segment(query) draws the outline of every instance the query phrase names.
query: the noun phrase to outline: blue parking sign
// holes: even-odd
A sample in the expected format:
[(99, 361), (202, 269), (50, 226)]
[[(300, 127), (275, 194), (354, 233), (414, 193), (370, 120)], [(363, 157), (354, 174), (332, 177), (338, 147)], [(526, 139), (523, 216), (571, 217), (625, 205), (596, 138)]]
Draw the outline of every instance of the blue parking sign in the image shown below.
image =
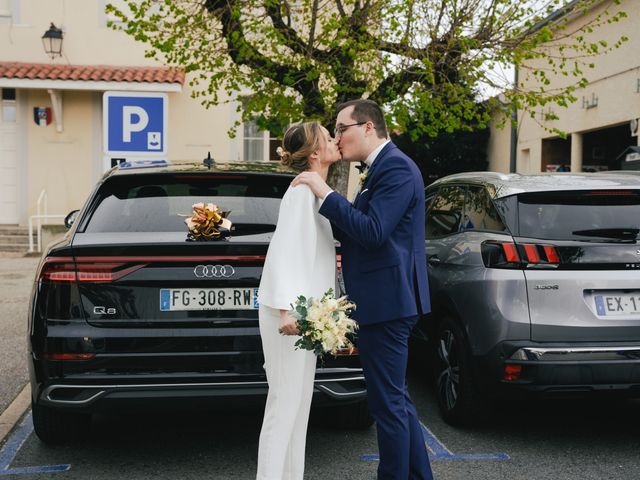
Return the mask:
[(133, 155), (156, 155), (167, 156), (167, 140), (166, 136), (168, 102), (167, 95), (163, 93), (137, 92), (105, 92), (103, 96), (103, 129), (105, 154), (122, 156)]

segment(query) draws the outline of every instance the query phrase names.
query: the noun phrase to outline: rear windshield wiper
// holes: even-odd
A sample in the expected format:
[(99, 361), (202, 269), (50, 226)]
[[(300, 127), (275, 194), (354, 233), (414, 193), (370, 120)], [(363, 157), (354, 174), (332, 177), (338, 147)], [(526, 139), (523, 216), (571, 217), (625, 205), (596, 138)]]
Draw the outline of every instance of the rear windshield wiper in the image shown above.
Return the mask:
[(640, 231), (640, 229), (631, 227), (625, 228), (605, 228), (597, 229), (577, 230), (572, 232), (573, 235), (584, 236), (599, 237), (616, 239), (627, 240), (636, 240)]

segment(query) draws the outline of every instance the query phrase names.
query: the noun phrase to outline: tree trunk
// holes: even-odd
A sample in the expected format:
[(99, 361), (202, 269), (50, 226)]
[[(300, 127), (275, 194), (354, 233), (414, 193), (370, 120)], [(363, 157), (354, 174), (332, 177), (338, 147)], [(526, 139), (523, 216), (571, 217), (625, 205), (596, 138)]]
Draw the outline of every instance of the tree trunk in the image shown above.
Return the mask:
[(328, 182), (329, 186), (341, 194), (346, 197), (347, 195), (349, 172), (350, 162), (342, 161), (338, 161), (330, 167), (328, 178)]

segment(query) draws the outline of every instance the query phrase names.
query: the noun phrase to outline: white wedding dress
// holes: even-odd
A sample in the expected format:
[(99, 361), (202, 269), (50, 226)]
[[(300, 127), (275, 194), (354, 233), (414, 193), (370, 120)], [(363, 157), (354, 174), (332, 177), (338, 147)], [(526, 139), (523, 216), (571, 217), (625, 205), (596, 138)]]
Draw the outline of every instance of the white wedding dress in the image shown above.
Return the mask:
[(299, 295), (319, 298), (330, 288), (335, 288), (335, 246), (329, 221), (318, 213), (321, 203), (305, 184), (288, 188), (281, 202), (277, 226), (268, 249), (259, 289), (259, 322), (265, 360), (265, 367), (269, 389), (259, 443), (257, 480), (303, 480), (306, 436), (316, 363), (316, 357), (311, 351), (297, 350), (293, 347), (299, 336), (284, 336), (279, 333), (280, 309), (289, 310)]

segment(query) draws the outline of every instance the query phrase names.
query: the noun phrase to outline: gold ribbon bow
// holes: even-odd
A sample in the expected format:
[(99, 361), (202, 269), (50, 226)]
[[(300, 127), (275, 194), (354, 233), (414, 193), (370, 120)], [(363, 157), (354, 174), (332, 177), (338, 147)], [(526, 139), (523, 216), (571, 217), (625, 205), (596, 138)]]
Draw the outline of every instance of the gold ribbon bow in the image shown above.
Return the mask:
[(218, 206), (212, 203), (205, 204), (201, 202), (193, 205), (193, 214), (190, 218), (186, 218), (185, 222), (189, 230), (189, 235), (195, 239), (216, 239), (221, 237), (225, 232), (230, 233), (232, 226), (232, 222), (226, 218), (230, 212), (222, 212)]

